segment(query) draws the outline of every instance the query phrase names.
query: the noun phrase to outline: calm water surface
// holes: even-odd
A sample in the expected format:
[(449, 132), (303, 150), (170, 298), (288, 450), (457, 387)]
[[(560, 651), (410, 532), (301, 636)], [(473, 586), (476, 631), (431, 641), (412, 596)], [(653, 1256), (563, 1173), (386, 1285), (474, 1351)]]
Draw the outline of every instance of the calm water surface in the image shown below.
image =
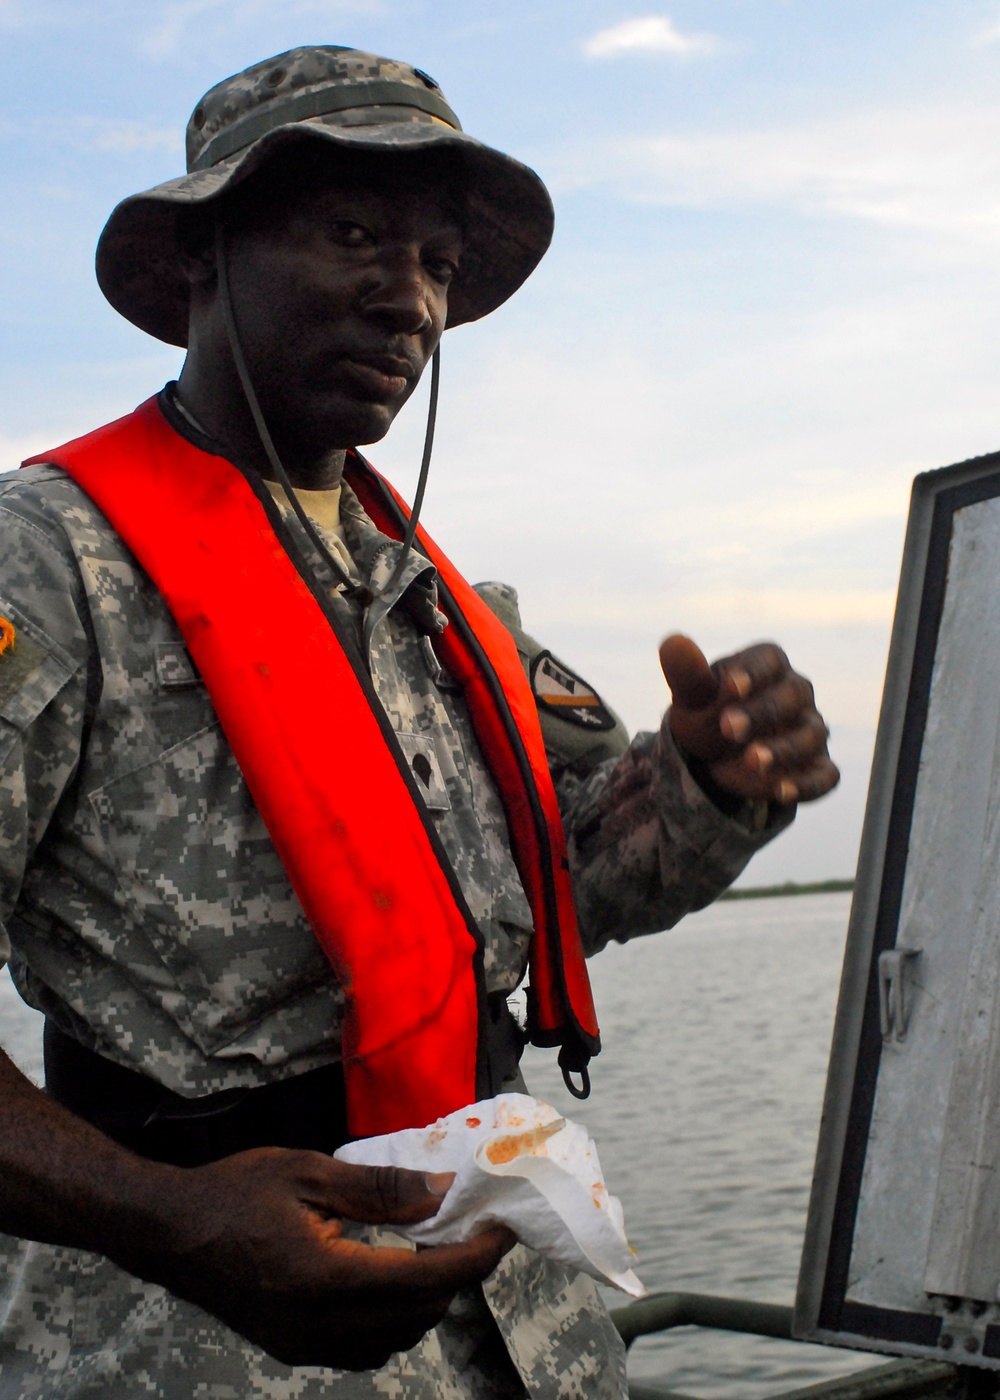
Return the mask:
[[(639, 1255), (637, 1272), (650, 1289), (684, 1289), (782, 1303), (793, 1300), (849, 905), (848, 894), (727, 902), (690, 917), (671, 933), (609, 949), (591, 964), (605, 1049), (593, 1068), (594, 1092), (586, 1104), (568, 1097), (549, 1053), (530, 1050), (526, 1068), (530, 1088), (588, 1127), (596, 1140), (609, 1186), (624, 1202), (629, 1236)], [(874, 1362), (875, 1357), (686, 1328), (635, 1343), (629, 1373), (708, 1400), (758, 1400)], [(25, 1009), (5, 977), (0, 979), (0, 1038), (28, 1072), (40, 1078), (39, 1017)]]

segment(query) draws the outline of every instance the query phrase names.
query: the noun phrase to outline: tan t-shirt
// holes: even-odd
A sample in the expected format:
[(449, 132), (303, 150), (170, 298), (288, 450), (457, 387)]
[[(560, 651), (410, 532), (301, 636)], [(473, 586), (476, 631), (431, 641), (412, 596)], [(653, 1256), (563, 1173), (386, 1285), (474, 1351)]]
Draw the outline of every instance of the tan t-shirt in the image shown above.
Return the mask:
[[(309, 519), (319, 528), (327, 545), (350, 579), (360, 579), (359, 571), (349, 550), (341, 520), (341, 483), (334, 487), (322, 490), (312, 490), (293, 488), (295, 495)], [(279, 506), (288, 506), (286, 493), (279, 483), (265, 479), (265, 484)]]

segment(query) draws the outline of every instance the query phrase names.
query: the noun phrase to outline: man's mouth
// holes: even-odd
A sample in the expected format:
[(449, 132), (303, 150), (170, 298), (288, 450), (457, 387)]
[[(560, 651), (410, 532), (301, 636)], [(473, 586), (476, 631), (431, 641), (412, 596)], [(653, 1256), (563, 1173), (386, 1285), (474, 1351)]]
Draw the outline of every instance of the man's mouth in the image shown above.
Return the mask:
[(394, 356), (350, 356), (343, 361), (345, 367), (358, 384), (377, 399), (392, 399), (404, 392), (417, 373), (416, 367), (409, 360)]

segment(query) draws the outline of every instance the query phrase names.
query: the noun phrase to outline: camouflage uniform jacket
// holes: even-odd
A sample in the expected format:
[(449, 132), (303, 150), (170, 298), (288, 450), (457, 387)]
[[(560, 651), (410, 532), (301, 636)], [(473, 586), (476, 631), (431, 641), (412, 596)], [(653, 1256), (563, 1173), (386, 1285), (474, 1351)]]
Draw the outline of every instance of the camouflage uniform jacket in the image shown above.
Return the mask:
[[(337, 1059), (342, 999), (242, 779), (177, 627), (152, 584), (88, 498), (57, 468), (37, 467), (0, 479), (0, 614), (15, 627), (15, 644), (0, 655), (0, 949), (23, 996), (81, 1042), (187, 1096), (269, 1082)], [(0, 1254), (0, 1397), (85, 1396), (321, 1397), (508, 1395), (616, 1397), (624, 1394), (624, 1354), (590, 1280), (570, 1276), (519, 1246), (478, 1294), (459, 1299), (448, 1319), (415, 1350), (376, 1373), (354, 1376), (277, 1364), (198, 1311), (91, 1254), (12, 1240)], [(664, 730), (628, 743), (620, 727), (595, 735), (555, 715), (542, 715), (565, 825), (586, 948), (666, 927), (716, 896), (767, 837), (721, 815), (693, 781)], [(441, 625), (432, 566), (413, 554), (391, 593), (362, 612), (325, 579), (366, 654), (376, 691), (421, 782), (442, 841), (485, 937), (488, 991), (513, 991), (523, 975), (531, 928), (530, 912), (511, 855), (502, 811), (460, 694), (439, 668), (431, 642)], [(398, 547), (378, 532), (345, 487), (343, 526), (350, 551), (375, 593), (391, 576)], [(485, 584), (482, 594), (511, 629), (527, 665), (539, 649), (521, 630), (513, 590)], [(327, 569), (301, 536), (320, 576)]]

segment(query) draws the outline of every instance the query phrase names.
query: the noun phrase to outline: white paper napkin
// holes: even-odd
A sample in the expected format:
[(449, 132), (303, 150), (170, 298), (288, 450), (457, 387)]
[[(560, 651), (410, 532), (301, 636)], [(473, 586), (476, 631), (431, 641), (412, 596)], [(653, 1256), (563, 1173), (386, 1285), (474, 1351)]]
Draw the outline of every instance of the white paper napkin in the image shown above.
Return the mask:
[(417, 1225), (393, 1228), (416, 1242), (431, 1245), (466, 1241), (492, 1223), (506, 1224), (522, 1242), (546, 1256), (610, 1284), (637, 1298), (647, 1291), (631, 1269), (635, 1256), (625, 1237), (622, 1205), (606, 1189), (595, 1145), (582, 1126), (561, 1118), (553, 1106), (522, 1094), (507, 1094), (471, 1105), (422, 1129), (409, 1129), (348, 1144), (334, 1153), (337, 1159), (356, 1164), (397, 1166), (423, 1171), (457, 1173), (437, 1215)]

